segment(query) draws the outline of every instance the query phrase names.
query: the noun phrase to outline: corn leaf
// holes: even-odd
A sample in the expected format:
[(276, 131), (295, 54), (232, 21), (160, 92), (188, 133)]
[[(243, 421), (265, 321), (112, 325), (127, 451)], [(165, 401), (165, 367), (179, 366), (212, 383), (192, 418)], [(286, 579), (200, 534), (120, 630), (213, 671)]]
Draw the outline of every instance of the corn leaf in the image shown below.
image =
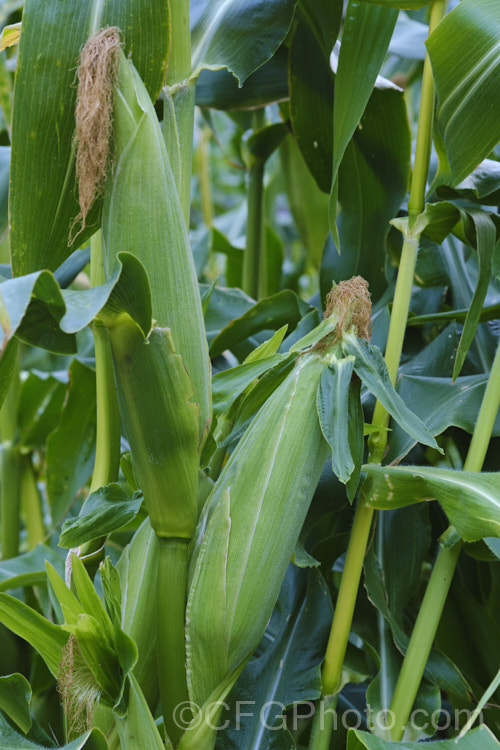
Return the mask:
[(342, 344), (346, 355), (354, 355), (355, 359), (354, 370), (366, 386), (383, 405), (395, 420), (413, 437), (419, 442), (437, 448), (437, 443), (425, 425), (414, 413), (410, 411), (392, 385), (385, 362), (378, 348), (351, 334), (344, 334)]
[(65, 624), (71, 625), (76, 624), (80, 615), (84, 613), (84, 607), (73, 592), (51, 564), (47, 561), (46, 566), (47, 577), (61, 608), (64, 618)]
[(374, 86), (390, 42), (398, 14), (396, 9), (370, 5), (358, 0), (350, 0), (348, 4), (336, 74), (335, 85), (333, 130), (335, 135), (333, 153), (332, 186), (330, 197), (330, 224), (335, 241), (338, 247), (338, 239), (336, 227), (338, 187), (338, 171), (348, 144), (358, 125)]
[[(434, 747), (433, 750), (477, 750), (478, 746), (483, 750), (498, 750), (500, 744), (491, 732), (487, 727), (482, 727), (471, 732), (463, 738), (459, 740), (454, 738), (447, 740), (439, 740), (433, 743)], [(360, 731), (351, 729), (348, 734), (347, 750), (417, 750), (422, 747), (418, 742), (391, 742)]]
[(355, 466), (349, 442), (349, 392), (354, 365), (354, 357), (347, 357), (336, 361), (325, 369), (322, 374), (317, 396), (317, 409), (322, 432), (330, 447), (332, 455), (332, 469), (341, 482), (346, 483), (353, 473)]
[(237, 77), (240, 87), (250, 74), (271, 58), (284, 39), (291, 23), (295, 7), (295, 0), (225, 0), (221, 3), (216, 0), (196, 0), (190, 3), (192, 26), (192, 65), (195, 76), (204, 68), (215, 69), (226, 67)]
[(117, 654), (106, 639), (102, 638), (102, 628), (98, 620), (88, 614), (82, 614), (75, 627), (74, 632), (81, 652), (86, 664), (92, 673), (96, 682), (100, 687), (104, 694), (105, 701), (112, 706), (120, 700), (123, 689), (123, 683)]
[(477, 473), (440, 469), (433, 467), (402, 466), (396, 467), (366, 465), (362, 467), (367, 475), (362, 491), (364, 501), (372, 507), (381, 509), (402, 507), (418, 501), (437, 499), (442, 506), (451, 523), (465, 541), (472, 542), (487, 537), (500, 537), (500, 473)]
[(26, 734), (31, 727), (32, 722), (30, 714), (30, 704), (32, 693), (31, 686), (23, 675), (17, 673), (0, 678), (0, 709)]
[(485, 158), (500, 139), (500, 102), (497, 95), (500, 84), (500, 60), (498, 39), (500, 35), (500, 10), (497, 0), (462, 0), (443, 20), (428, 39), (427, 46), (431, 61), (438, 98), (437, 120), (445, 139), (446, 149), (452, 172), (453, 184), (457, 185)]
[(9, 595), (1, 593), (0, 598), (0, 620), (4, 625), (33, 646), (44, 660), (52, 674), (57, 677), (63, 648), (68, 640), (68, 633), (64, 632), (60, 627), (51, 623), (24, 603)]
[(152, 605), (157, 595), (157, 580), (159, 547), (156, 535), (152, 529), (149, 520), (145, 520), (123, 552), (117, 566), (120, 577), (122, 611), (121, 626), (124, 632), (132, 638), (138, 648), (138, 659), (134, 671), (134, 675), (150, 705), (155, 705), (158, 699), (156, 640), (157, 624), (157, 609)]
[(78, 517), (65, 521), (60, 536), (59, 543), (61, 547), (75, 547), (116, 531), (127, 524), (135, 518), (139, 512), (143, 499), (141, 493), (135, 493), (133, 497), (129, 497), (123, 490), (119, 484), (114, 483), (103, 487), (92, 493), (86, 499)]
[[(49, 750), (49, 746), (43, 746), (28, 739), (14, 730), (5, 718), (0, 713), (0, 750)], [(98, 729), (93, 729), (87, 731), (76, 739), (66, 744), (59, 746), (59, 750), (109, 750), (108, 744), (102, 732)]]
[(283, 360), (283, 355), (276, 354), (264, 358), (242, 364), (234, 368), (229, 369), (216, 374), (213, 378), (212, 383), (212, 393), (214, 414), (218, 414), (228, 408), (231, 403), (236, 400), (250, 384), (267, 371)]
[(49, 561), (62, 573), (64, 568), (64, 564), (60, 555), (51, 548), (45, 545), (39, 544), (32, 550), (17, 557), (0, 561), (0, 591), (5, 591), (9, 589), (25, 586), (43, 585), (46, 581), (45, 562)]

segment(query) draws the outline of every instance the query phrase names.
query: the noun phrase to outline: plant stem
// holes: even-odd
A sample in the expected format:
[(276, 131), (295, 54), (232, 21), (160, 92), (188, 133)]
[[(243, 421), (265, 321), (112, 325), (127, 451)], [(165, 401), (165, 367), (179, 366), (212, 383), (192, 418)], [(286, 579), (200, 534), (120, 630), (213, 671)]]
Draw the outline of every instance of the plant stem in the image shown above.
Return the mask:
[(334, 722), (337, 699), (337, 695), (331, 695), (325, 698), (322, 698), (317, 702), (312, 726), (311, 735), (309, 742), (309, 750), (329, 750), (331, 736), (334, 726)]
[[(243, 279), (242, 284), (243, 290), (254, 299), (259, 299), (259, 294), (266, 288), (264, 230), (263, 183), (265, 162), (261, 159), (256, 158), (249, 168), (248, 197), (248, 206), (246, 240), (246, 246), (243, 265)], [(265, 124), (265, 109), (263, 108), (253, 113), (252, 127), (255, 132)]]
[(373, 509), (363, 505), (358, 505), (354, 519), (338, 596), (324, 663), (322, 676), (323, 694), (328, 696), (337, 692), (341, 684), (343, 664), (356, 601), (364, 558), (373, 516)]
[[(393, 741), (401, 740), (421, 682), (452, 580), (462, 546), (461, 539), (452, 546), (443, 544), (440, 548), (415, 624), (391, 703), (391, 709), (394, 713), (394, 728), (391, 733)], [(499, 342), (487, 386), (483, 398), (464, 466), (464, 470), (477, 472), (481, 471), (500, 404), (500, 342)], [(456, 533), (452, 526), (445, 533), (447, 537), (451, 537)]]
[(2, 555), (2, 560), (17, 556), (19, 549), (20, 519), (20, 508), (21, 456), (16, 442), (17, 430), (17, 403), (19, 384), (19, 360), (16, 356), (16, 362), (10, 386), (0, 410), (0, 437), (2, 441), (1, 449), (0, 468), (1, 514), (1, 535), (0, 539)]
[(37, 484), (32, 462), (31, 455), (23, 456), (21, 470), (21, 493), (23, 512), (27, 535), (28, 550), (33, 549), (38, 543), (42, 543), (45, 537), (41, 499)]
[(171, 741), (176, 745), (183, 730), (175, 724), (175, 707), (189, 699), (186, 676), (185, 627), (185, 611), (187, 596), (187, 568), (189, 560), (189, 539), (160, 538), (160, 548), (158, 590), (159, 594), (157, 604), (151, 604), (158, 607), (158, 672), (162, 709), (166, 730)]
[(211, 130), (206, 126), (202, 132), (199, 145), (199, 174), (202, 212), (204, 222), (207, 227), (212, 226), (213, 215), (211, 191), (210, 172), (210, 159), (209, 161), (210, 150)]
[(191, 45), (189, 11), (189, 0), (170, 0), (169, 5), (171, 25), (171, 50), (166, 75), (164, 114), (162, 129), (183, 212), (186, 225), (189, 229), (190, 205), (190, 187), (191, 183), (195, 94), (196, 81), (189, 81), (191, 70)]
[[(348, 546), (342, 579), (330, 634), (322, 676), (324, 696), (341, 687), (342, 668), (349, 636), (373, 514), (373, 510), (358, 503)], [(385, 356), (391, 381), (395, 385), (402, 350), (410, 302), (419, 237), (409, 231), (404, 243), (398, 273)], [(409, 214), (410, 229), (416, 216), (423, 210), (425, 203), (425, 192), (429, 163), (434, 111), (434, 88), (430, 63), (426, 55), (417, 133), (417, 147), (410, 191)], [(385, 429), (371, 436), (369, 443), (370, 451), (368, 461), (372, 463), (382, 463), (388, 437)], [(429, 32), (430, 34), (440, 21), (445, 10), (445, 0), (434, 0), (431, 10)], [(377, 401), (373, 417), (373, 425), (387, 427), (389, 416), (385, 408)]]

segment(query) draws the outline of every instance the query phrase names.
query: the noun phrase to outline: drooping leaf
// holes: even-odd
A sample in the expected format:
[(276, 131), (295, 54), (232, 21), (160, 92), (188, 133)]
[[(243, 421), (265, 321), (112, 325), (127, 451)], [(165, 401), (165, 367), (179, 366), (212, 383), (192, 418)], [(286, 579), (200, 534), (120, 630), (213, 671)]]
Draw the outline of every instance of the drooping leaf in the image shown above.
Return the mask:
[[(433, 743), (433, 750), (476, 750), (480, 747), (484, 750), (498, 750), (500, 744), (498, 741), (487, 727), (482, 727), (471, 732), (459, 741), (454, 738), (447, 740), (439, 740)], [(394, 743), (357, 730), (351, 729), (348, 734), (348, 741), (347, 750), (417, 750), (422, 747), (418, 742), (400, 742)]]
[[(398, 391), (403, 400), (422, 420), (434, 435), (438, 435), (452, 425), (459, 427), (472, 434), (488, 379), (488, 374), (460, 377), (453, 384), (449, 377), (434, 377), (422, 375), (402, 374), (399, 384)], [(396, 462), (408, 453), (415, 443), (398, 425), (394, 425), (389, 453), (387, 459), (389, 463)], [(500, 414), (494, 426), (493, 435), (500, 435)]]
[(36, 649), (47, 665), (52, 674), (57, 677), (63, 649), (67, 641), (69, 634), (50, 622), (41, 615), (19, 600), (7, 594), (0, 593), (0, 621), (17, 635), (27, 641)]
[(337, 282), (355, 275), (361, 275), (368, 281), (372, 297), (375, 302), (386, 290), (385, 268), (387, 255), (386, 244), (390, 219), (397, 213), (407, 191), (410, 166), (411, 140), (403, 92), (394, 88), (375, 88), (367, 103), (361, 120), (344, 152), (338, 175), (338, 197), (340, 212), (337, 220), (339, 239), (338, 245), (330, 238), (325, 248), (321, 267), (322, 293), (327, 293), (333, 279)]
[(280, 47), (273, 56), (246, 79), (242, 87), (239, 87), (236, 79), (227, 69), (223, 68), (219, 70), (202, 70), (197, 80), (196, 87), (196, 104), (201, 107), (212, 108), (223, 110), (244, 109), (262, 106), (273, 102), (287, 99), (289, 94), (287, 70), (287, 54), (284, 48)]
[(8, 676), (0, 677), (0, 709), (26, 734), (30, 729), (32, 722), (30, 714), (30, 704), (32, 693), (31, 686), (23, 675), (17, 673)]
[[(49, 750), (50, 746), (43, 746), (28, 739), (14, 730), (4, 717), (0, 713), (0, 750)], [(74, 740), (66, 744), (59, 746), (60, 750), (110, 750), (104, 735), (100, 730), (95, 728), (87, 731)]]
[(355, 356), (354, 370), (366, 386), (384, 406), (394, 419), (410, 434), (421, 443), (437, 448), (437, 443), (430, 432), (420, 419), (412, 412), (408, 408), (392, 386), (385, 362), (378, 348), (352, 334), (344, 334), (342, 344), (345, 354)]
[(362, 469), (368, 474), (363, 487), (363, 498), (370, 506), (382, 509), (402, 507), (419, 501), (437, 499), (442, 506), (451, 523), (465, 541), (472, 542), (489, 536), (500, 537), (500, 473), (478, 473), (441, 469), (434, 467), (400, 466), (396, 467), (366, 465)]
[(457, 198), (463, 198), (484, 205), (500, 205), (500, 163), (490, 159), (486, 159), (461, 182), (455, 188), (448, 185), (440, 185), (436, 190), (438, 197), (450, 200)]
[[(75, 71), (82, 46), (93, 31), (108, 26), (117, 26), (122, 30), (126, 53), (130, 53), (153, 98), (159, 94), (165, 72), (169, 43), (169, 21), (167, 4), (161, 0), (114, 0), (104, 3), (93, 0), (83, 0), (76, 5), (50, 0), (29, 0), (23, 14), (23, 27), (19, 49), (14, 100), (10, 212), (12, 261), (15, 275), (25, 274), (42, 268), (55, 269), (72, 252), (67, 243), (70, 227), (79, 210), (75, 195), (75, 177), (73, 141), (76, 92)], [(88, 217), (87, 228), (79, 237), (80, 244), (99, 226), (100, 202)], [(28, 202), (31, 211), (24, 210)]]
[(77, 493), (87, 482), (92, 471), (95, 447), (96, 421), (96, 395), (95, 372), (75, 358), (70, 368), (70, 379), (66, 401), (58, 426), (50, 435), (47, 442), (47, 489), (54, 523), (59, 523), (67, 512)]
[(46, 580), (45, 563), (49, 560), (62, 574), (64, 565), (62, 558), (51, 548), (45, 545), (39, 544), (31, 551), (23, 554), (17, 557), (0, 562), (0, 591), (4, 591), (23, 586), (29, 586), (45, 584)]
[[(452, 172), (453, 182), (456, 186), (485, 158), (500, 139), (500, 103), (496, 94), (500, 86), (500, 59), (498, 53), (498, 40), (500, 33), (500, 12), (497, 0), (462, 0), (443, 20), (428, 39), (427, 46), (431, 61), (438, 98), (437, 120), (446, 144), (446, 149)], [(469, 53), (464, 55), (464, 48)]]
[(475, 237), (479, 264), (479, 269), (476, 287), (469, 311), (466, 317), (453, 371), (453, 379), (457, 378), (461, 371), (468, 351), (472, 343), (479, 321), (483, 305), (489, 286), (491, 275), (492, 261), (496, 239), (495, 225), (486, 212), (480, 211), (469, 211), (468, 215), (471, 219), (467, 223), (472, 225), (469, 230), (475, 233)]
[(349, 392), (354, 365), (354, 356), (338, 360), (324, 370), (321, 378), (317, 396), (317, 405), (319, 420), (323, 434), (331, 449), (333, 471), (344, 484), (349, 480), (354, 470), (355, 466), (349, 441)]
[(333, 76), (329, 63), (329, 58), (322, 50), (313, 31), (305, 21), (301, 21), (296, 26), (290, 43), (289, 58), (290, 114), (294, 137), (305, 161), (319, 188), (324, 192), (329, 192), (331, 186), (333, 149), (332, 137), (333, 127)]
[(283, 290), (277, 294), (260, 301), (243, 314), (229, 323), (213, 340), (210, 347), (210, 356), (215, 356), (233, 345), (262, 330), (272, 329), (276, 330), (286, 324), (294, 327), (309, 310), (309, 306), (294, 293), (290, 290)]
[(392, 35), (398, 14), (396, 9), (370, 5), (360, 0), (349, 0), (336, 73), (334, 108), (334, 141), (332, 179), (332, 190), (330, 198), (330, 224), (335, 237), (336, 232), (337, 198), (337, 181), (338, 171), (348, 144), (357, 127), (376, 81)]
[(285, 38), (292, 19), (296, 0), (226, 0), (222, 4), (215, 0), (195, 0), (190, 3), (191, 19), (192, 65), (195, 75), (203, 68), (216, 69), (226, 67), (231, 71), (242, 85), (247, 77), (263, 64), (269, 60)]
[(119, 529), (134, 519), (138, 513), (142, 504), (143, 498), (140, 493), (135, 493), (134, 497), (129, 497), (124, 491), (119, 484), (114, 483), (103, 487), (90, 494), (86, 499), (78, 517), (65, 521), (60, 536), (59, 545), (63, 547), (75, 547), (111, 533)]

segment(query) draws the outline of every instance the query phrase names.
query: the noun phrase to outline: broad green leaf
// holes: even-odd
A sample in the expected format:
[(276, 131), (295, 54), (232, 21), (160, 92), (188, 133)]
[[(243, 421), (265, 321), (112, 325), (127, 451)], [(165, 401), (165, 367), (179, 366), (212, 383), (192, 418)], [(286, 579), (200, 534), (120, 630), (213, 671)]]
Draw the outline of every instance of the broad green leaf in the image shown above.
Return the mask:
[(498, 44), (500, 33), (500, 11), (497, 0), (462, 0), (443, 20), (428, 39), (427, 46), (431, 61), (438, 98), (437, 120), (445, 139), (447, 155), (452, 169), (453, 184), (458, 184), (485, 158), (500, 139), (500, 103), (496, 94), (500, 86), (500, 58)]
[(94, 460), (96, 425), (96, 398), (95, 371), (75, 359), (70, 366), (70, 380), (65, 404), (57, 427), (49, 436), (47, 442), (47, 487), (53, 522), (58, 524), (67, 512), (77, 492), (85, 485), (91, 474)]
[(65, 521), (60, 536), (59, 545), (63, 547), (75, 547), (111, 533), (126, 525), (136, 517), (142, 504), (143, 499), (141, 493), (135, 493), (134, 497), (129, 497), (118, 484), (114, 483), (103, 487), (90, 494), (86, 499), (78, 517)]
[[(301, 702), (312, 701), (319, 697), (321, 690), (320, 667), (331, 621), (332, 611), (329, 594), (325, 583), (317, 570), (306, 570), (290, 565), (281, 589), (277, 604), (270, 621), (257, 656), (248, 663), (226, 701), (229, 706), (229, 712), (224, 711), (221, 719), (230, 723), (220, 735), (221, 742), (230, 747), (255, 747), (267, 745), (275, 747), (281, 736), (287, 748), (291, 747), (289, 734), (282, 726), (281, 715), (284, 707)], [(237, 706), (245, 705), (236, 701), (249, 701), (249, 716), (236, 716)]]
[(449, 199), (462, 198), (484, 205), (492, 205), (496, 206), (500, 204), (500, 163), (490, 159), (486, 159), (481, 162), (477, 168), (455, 187), (447, 185), (441, 185), (437, 187), (436, 192), (439, 198)]
[(55, 596), (60, 605), (65, 624), (71, 625), (76, 624), (80, 615), (84, 613), (84, 607), (73, 592), (51, 564), (47, 561), (46, 566), (47, 576)]
[(281, 163), (283, 167), (287, 197), (294, 220), (307, 253), (307, 263), (310, 268), (317, 269), (320, 264), (322, 251), (329, 232), (328, 207), (328, 198), (320, 189), (312, 176), (294, 139), (290, 136), (285, 139), (280, 148)]
[(472, 225), (469, 231), (475, 234), (475, 241), (479, 262), (479, 269), (476, 287), (469, 311), (466, 317), (453, 371), (453, 379), (457, 378), (461, 371), (467, 354), (474, 338), (491, 277), (492, 261), (496, 240), (496, 232), (495, 225), (486, 212), (478, 211), (469, 211), (468, 216), (470, 218), (467, 224)]
[(196, 400), (200, 407), (200, 438), (210, 418), (210, 367), (198, 283), (184, 218), (174, 177), (162, 133), (153, 104), (145, 87), (132, 63), (121, 54), (120, 58), (119, 79), (115, 87), (114, 106), (114, 119), (115, 165), (107, 180), (103, 212), (103, 241), (105, 270), (107, 274), (113, 270), (118, 254), (123, 251), (131, 251), (144, 266), (151, 288), (152, 314), (159, 327), (170, 327), (176, 352), (181, 356), (192, 383)]
[(330, 446), (332, 459), (332, 469), (341, 482), (346, 483), (353, 473), (355, 466), (349, 441), (349, 412), (348, 408), (349, 398), (349, 392), (354, 365), (354, 357), (347, 357), (335, 361), (323, 371), (317, 395), (317, 407), (320, 425), (324, 436)]
[(286, 335), (288, 328), (286, 324), (274, 333), (272, 337), (259, 346), (250, 354), (245, 359), (244, 364), (251, 363), (275, 355), (278, 351)]
[(71, 552), (70, 554), (71, 568), (71, 581), (75, 588), (77, 596), (81, 603), (85, 613), (93, 618), (98, 623), (101, 635), (101, 639), (110, 642), (113, 630), (110, 618), (106, 610), (82, 561), (78, 556)]
[[(239, 289), (234, 289), (215, 286), (211, 291), (209, 300), (205, 312), (205, 322), (207, 338), (210, 345), (219, 333), (233, 320), (242, 316), (251, 309), (256, 302)], [(200, 284), (200, 290), (202, 294), (206, 294), (210, 288), (208, 285)], [(254, 347), (250, 347), (246, 354), (248, 354)]]
[(440, 469), (433, 467), (401, 466), (396, 467), (365, 465), (363, 469), (367, 475), (362, 492), (364, 501), (372, 507), (381, 509), (402, 507), (419, 501), (437, 499), (442, 506), (451, 523), (466, 542), (473, 542), (488, 536), (500, 537), (500, 473), (477, 473)]
[[(183, 361), (175, 349), (169, 329), (153, 328), (147, 340), (133, 321), (122, 316), (109, 329), (123, 426), (131, 448), (135, 471), (153, 527), (160, 536), (173, 536), (191, 538), (198, 517), (197, 494), (199, 457), (200, 411), (198, 404), (193, 402), (193, 387)], [(174, 496), (171, 490), (172, 486), (177, 489)]]
[[(429, 377), (422, 375), (403, 374), (400, 379), (398, 391), (403, 400), (422, 420), (434, 435), (439, 435), (452, 424), (472, 434), (488, 379), (488, 374), (460, 377), (453, 384), (449, 378)], [(407, 454), (415, 443), (398, 425), (394, 425), (391, 437), (391, 447), (387, 458), (390, 463), (397, 461)], [(494, 435), (500, 435), (500, 414), (494, 426)]]
[(244, 391), (247, 387), (259, 377), (277, 364), (282, 361), (283, 355), (276, 354), (253, 362), (245, 363), (234, 368), (231, 368), (215, 375), (212, 382), (212, 390), (214, 414), (218, 414), (228, 408)]
[(64, 632), (59, 626), (53, 624), (22, 602), (8, 594), (0, 593), (0, 621), (17, 635), (30, 643), (44, 660), (52, 674), (57, 678), (63, 648), (68, 640), (68, 633)]
[(30, 729), (32, 722), (30, 714), (30, 704), (32, 693), (31, 686), (23, 675), (17, 673), (8, 676), (0, 677), (0, 709), (26, 734)]
[(122, 630), (131, 637), (137, 646), (138, 654), (137, 664), (134, 668), (134, 675), (150, 705), (155, 705), (158, 699), (158, 688), (156, 676), (157, 659), (156, 648), (157, 612), (153, 603), (157, 596), (157, 580), (159, 547), (158, 540), (147, 519), (141, 526), (123, 552), (117, 566), (120, 576), (122, 608)]
[[(491, 732), (487, 727), (482, 727), (471, 732), (463, 738), (459, 740), (454, 738), (447, 740), (439, 740), (433, 743), (433, 750), (475, 750), (479, 747), (483, 750), (498, 750), (500, 744)], [(348, 739), (347, 750), (417, 750), (422, 747), (418, 742), (400, 742), (394, 743), (357, 730), (351, 729), (348, 734)]]
[(410, 168), (411, 142), (408, 120), (403, 92), (392, 88), (383, 89), (375, 88), (367, 103), (358, 127), (344, 152), (338, 175), (338, 197), (340, 212), (337, 221), (339, 240), (337, 247), (331, 238), (326, 245), (321, 267), (323, 295), (327, 292), (333, 279), (337, 282), (355, 275), (361, 275), (369, 282), (370, 292), (375, 302), (386, 290), (385, 268), (387, 260), (386, 241), (390, 226), (389, 221), (396, 215), (407, 192)]
[[(11, 186), (11, 245), (14, 274), (19, 275), (45, 268), (54, 269), (69, 255), (68, 238), (70, 227), (79, 210), (75, 195), (75, 177), (73, 139), (76, 94), (75, 71), (82, 46), (93, 31), (108, 26), (118, 26), (122, 31), (126, 54), (130, 53), (153, 98), (158, 95), (164, 78), (169, 44), (169, 28), (168, 5), (162, 0), (114, 0), (104, 3), (93, 0), (82, 0), (76, 5), (55, 0), (28, 0), (23, 15), (23, 26), (19, 50), (14, 97)], [(80, 244), (98, 228), (100, 201), (88, 217), (87, 228), (79, 237)], [(31, 211), (24, 210), (28, 202)]]
[(453, 203), (446, 201), (442, 201), (438, 203), (426, 204), (424, 210), (416, 219), (410, 232), (408, 218), (397, 219), (393, 219), (390, 223), (403, 233), (406, 238), (417, 236), (423, 233), (432, 240), (437, 243), (441, 243), (460, 219), (460, 211)]
[(190, 7), (191, 15), (192, 65), (194, 76), (204, 68), (216, 69), (226, 67), (231, 71), (242, 85), (247, 77), (272, 57), (286, 36), (290, 25), (295, 7), (295, 0), (225, 0), (221, 3), (216, 0), (191, 0)]
[(66, 390), (61, 378), (56, 378), (46, 373), (38, 373), (30, 372), (27, 378), (22, 382), (19, 396), (18, 409), (18, 421), (20, 433), (20, 443), (27, 448), (38, 448), (44, 446), (48, 435), (57, 425)]
[(342, 345), (346, 355), (353, 355), (355, 359), (354, 370), (366, 386), (401, 426), (419, 442), (437, 448), (437, 443), (423, 422), (412, 412), (408, 408), (392, 386), (385, 362), (378, 348), (351, 334), (343, 334)]
[(239, 87), (236, 79), (227, 69), (213, 70), (202, 70), (197, 80), (196, 87), (196, 104), (201, 107), (208, 107), (223, 110), (244, 109), (262, 106), (277, 101), (286, 100), (289, 94), (287, 68), (287, 55), (284, 47), (280, 47), (273, 56), (246, 79), (242, 87)]
[(337, 198), (337, 187), (338, 171), (348, 144), (356, 130), (374, 86), (390, 42), (398, 14), (396, 9), (369, 5), (360, 0), (349, 0), (336, 73), (335, 86), (333, 131), (334, 138), (332, 178), (332, 191), (330, 197), (330, 224), (335, 238), (336, 232)]
[(309, 310), (309, 306), (294, 293), (290, 290), (283, 290), (277, 294), (262, 300), (257, 303), (246, 312), (230, 322), (212, 341), (210, 348), (210, 353), (213, 358), (227, 349), (231, 349), (235, 344), (260, 331), (270, 329), (277, 330), (287, 323), (291, 327), (296, 325)]
[[(49, 746), (43, 746), (26, 738), (14, 730), (4, 717), (0, 713), (0, 750), (49, 750)], [(59, 746), (59, 750), (109, 750), (108, 744), (102, 732), (98, 729), (93, 729), (87, 731), (76, 739), (62, 746)]]
[(290, 115), (294, 138), (311, 173), (321, 191), (327, 193), (331, 188), (333, 148), (332, 138), (333, 126), (333, 76), (329, 63), (329, 55), (323, 52), (312, 29), (305, 21), (301, 20), (296, 26), (291, 39), (289, 53)]
[(45, 562), (50, 561), (62, 574), (64, 566), (62, 558), (51, 548), (45, 545), (39, 544), (31, 551), (11, 559), (0, 561), (0, 591), (4, 591), (22, 586), (44, 585), (46, 582)]
[(422, 8), (431, 2), (431, 0), (364, 0), (362, 1), (370, 4), (374, 4), (386, 7), (396, 8), (406, 10), (418, 9)]
[(309, 25), (314, 32), (321, 46), (326, 57), (328, 58), (336, 41), (342, 19), (343, 9), (343, 0), (299, 0), (298, 7)]

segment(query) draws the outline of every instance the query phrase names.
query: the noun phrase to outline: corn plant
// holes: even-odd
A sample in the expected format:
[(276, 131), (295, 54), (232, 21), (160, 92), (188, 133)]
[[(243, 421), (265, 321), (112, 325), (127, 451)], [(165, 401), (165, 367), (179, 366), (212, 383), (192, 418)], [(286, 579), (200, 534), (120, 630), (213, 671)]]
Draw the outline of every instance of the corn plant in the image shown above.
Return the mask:
[(500, 11), (497, 0), (205, 0), (80, 0), (0, 1), (1, 188), (0, 516), (0, 748), (240, 750), (408, 750), (429, 739), (438, 750), (499, 748), (500, 471), (496, 450), (500, 430), (499, 267)]

